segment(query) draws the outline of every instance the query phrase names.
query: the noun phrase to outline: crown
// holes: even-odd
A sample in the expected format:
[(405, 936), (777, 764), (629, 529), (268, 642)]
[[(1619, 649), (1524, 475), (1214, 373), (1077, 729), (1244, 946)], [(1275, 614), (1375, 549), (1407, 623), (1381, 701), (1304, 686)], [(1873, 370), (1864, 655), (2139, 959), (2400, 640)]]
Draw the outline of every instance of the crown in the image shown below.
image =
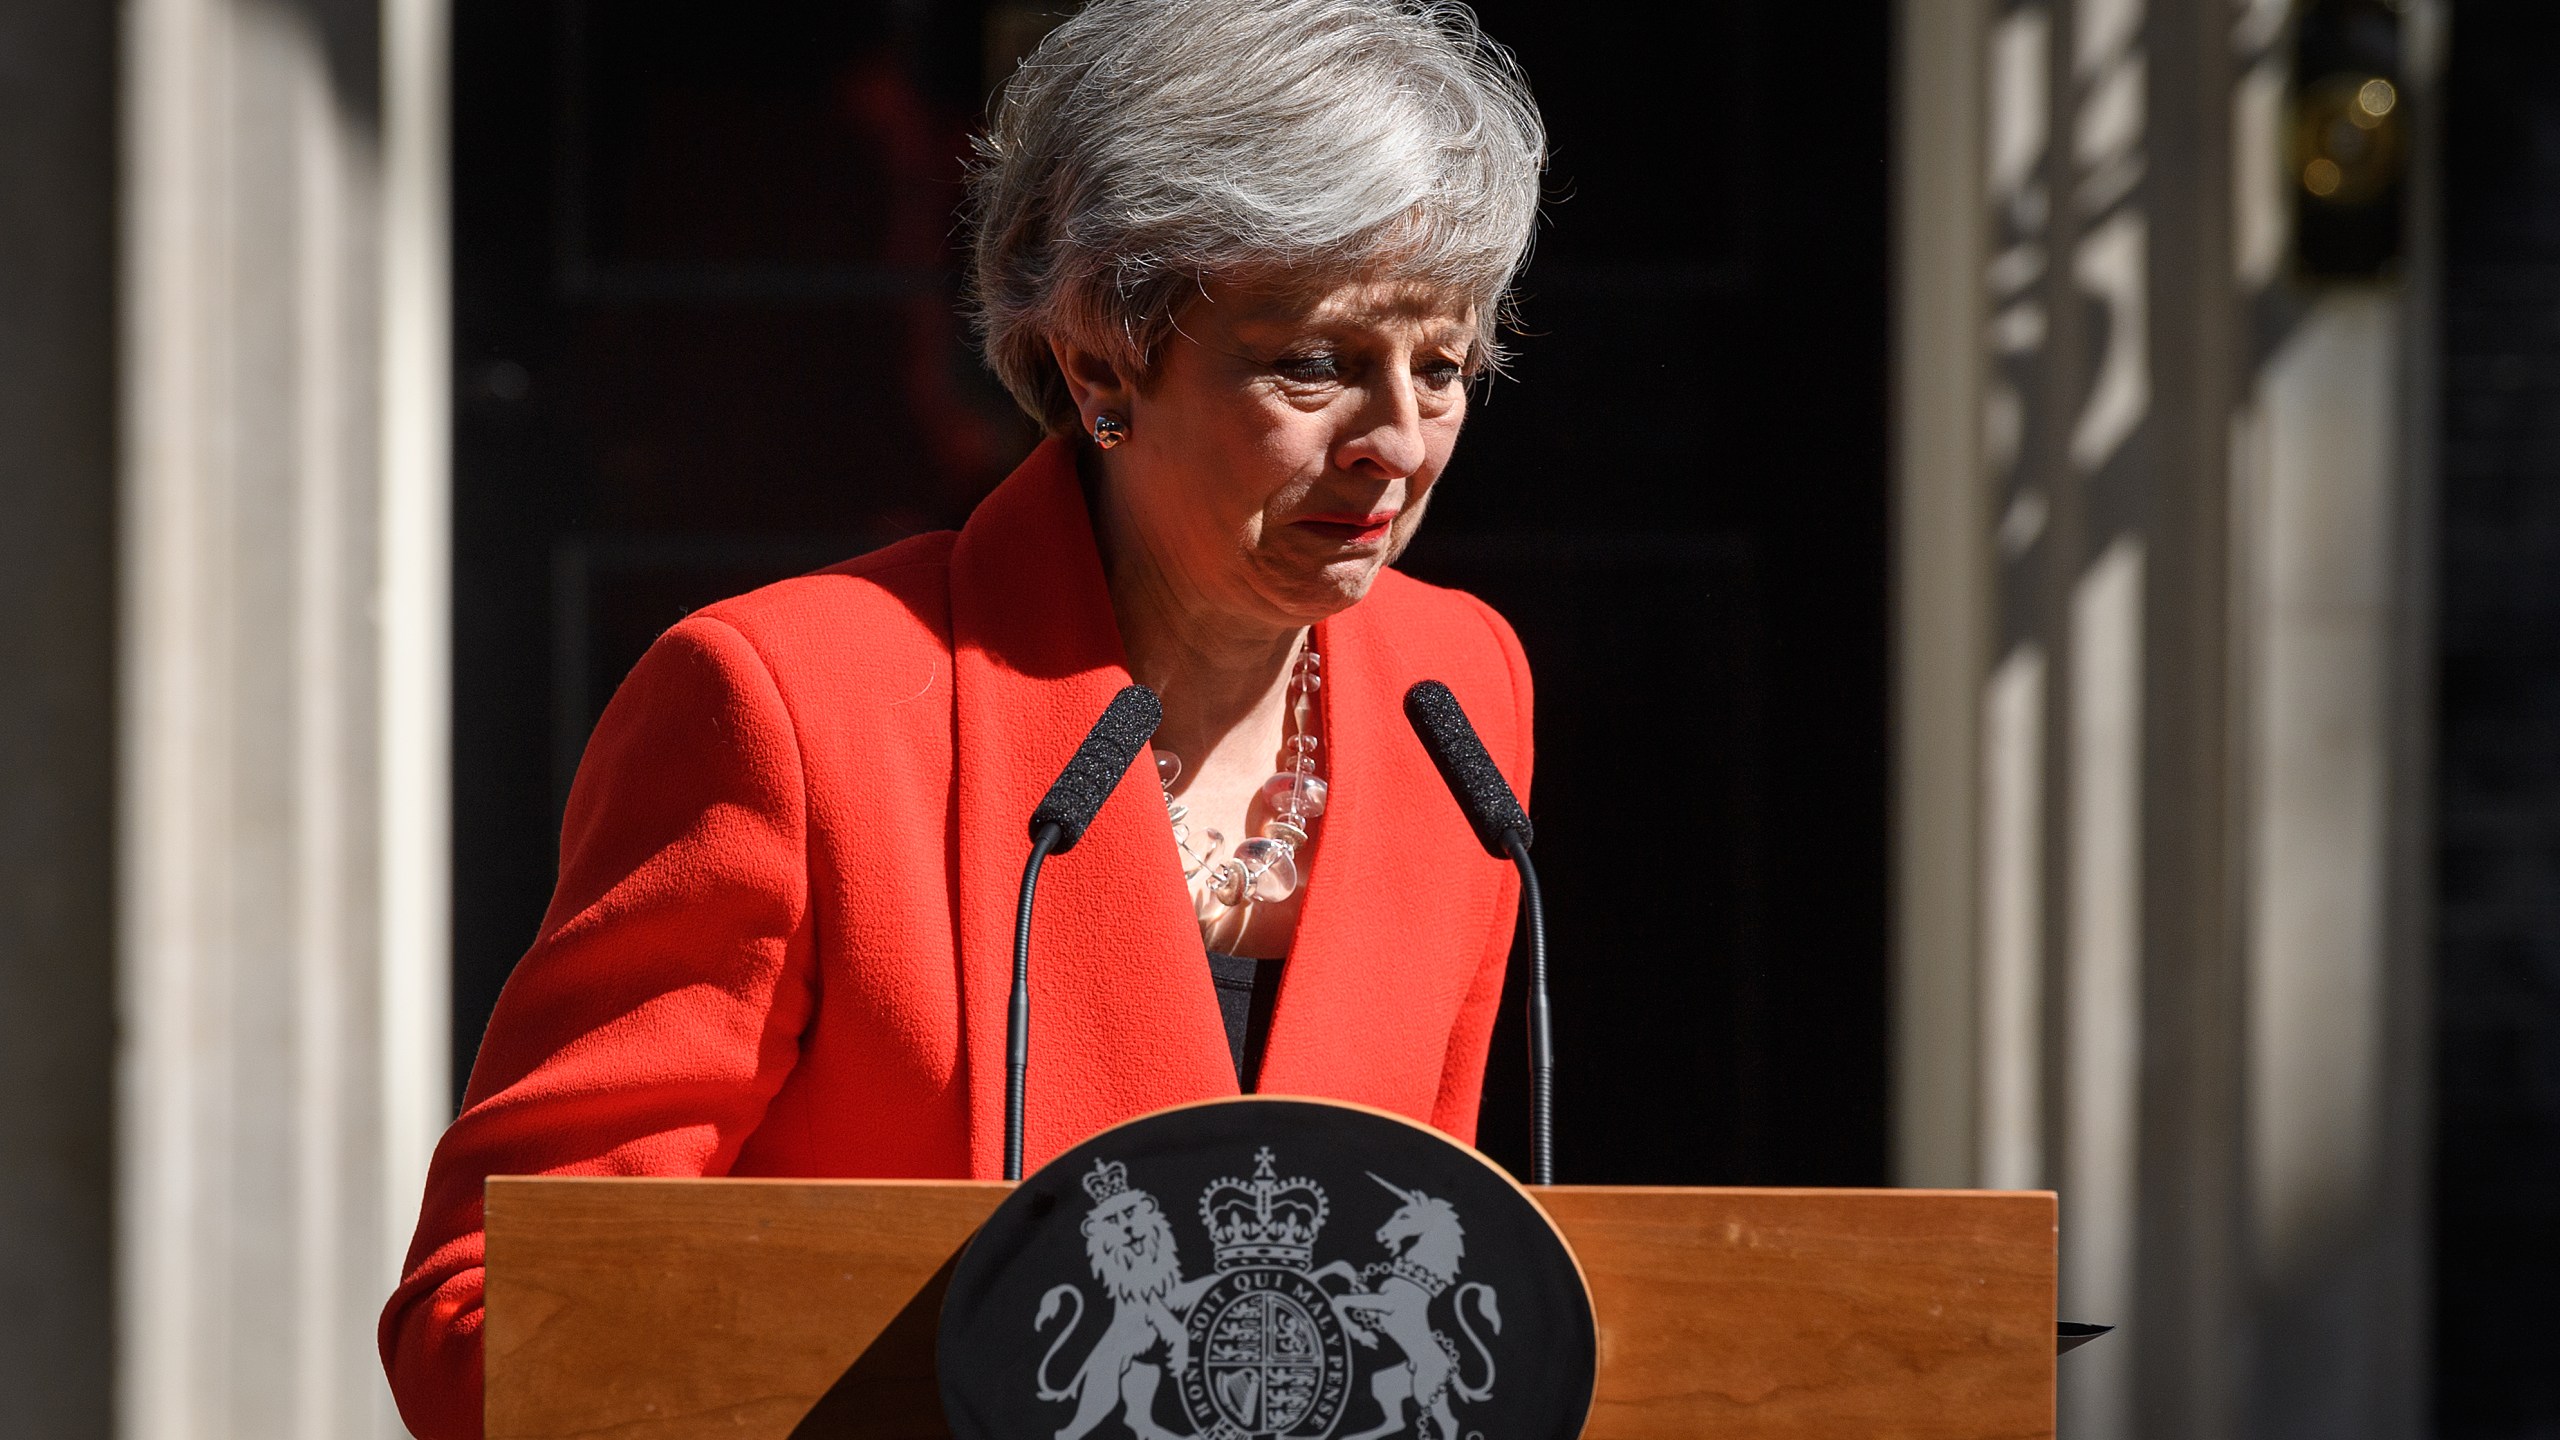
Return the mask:
[(1272, 1151), (1266, 1147), (1257, 1152), (1254, 1178), (1248, 1182), (1226, 1177), (1213, 1182), (1202, 1194), (1199, 1210), (1209, 1232), (1218, 1272), (1255, 1264), (1273, 1264), (1303, 1270), (1312, 1266), (1314, 1241), (1327, 1216), (1327, 1200), (1318, 1185), (1304, 1178), (1277, 1179)]
[(1124, 1163), (1114, 1160), (1097, 1159), (1091, 1172), (1082, 1178), (1082, 1186), (1097, 1204), (1108, 1201), (1128, 1191), (1127, 1172)]

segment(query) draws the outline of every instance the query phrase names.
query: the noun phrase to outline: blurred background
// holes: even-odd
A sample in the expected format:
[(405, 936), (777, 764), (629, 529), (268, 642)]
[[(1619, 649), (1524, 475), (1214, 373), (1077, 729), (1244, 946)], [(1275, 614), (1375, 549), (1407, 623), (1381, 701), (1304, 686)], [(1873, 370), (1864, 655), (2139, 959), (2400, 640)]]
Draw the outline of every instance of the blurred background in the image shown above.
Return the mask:
[[(2124, 1327), (2062, 1363), (2065, 1437), (2560, 1437), (2560, 510), (2560, 10), (2538, 0), (1731, 0), (1576, 6), (1485, 0), (1480, 14), (1531, 74), (1556, 145), (1516, 373), (1484, 396), (1408, 571), (1482, 594), (1516, 623), (1540, 679), (1538, 813), (1558, 969), (1561, 1178), (1612, 1183), (2054, 1187), (2062, 1194), (2065, 1315)], [(0, 1436), (396, 1436), (371, 1332), (490, 1007), (548, 898), (560, 806), (589, 726), (640, 650), (693, 606), (962, 518), (1035, 438), (974, 360), (956, 313), (958, 166), (987, 97), (1066, 1), (910, 0), (721, 7), (632, 0), (0, 0), (0, 1086)], [(1489, 1079), (1485, 1148), (1515, 1165), (1526, 1152), (1516, 1008)]]

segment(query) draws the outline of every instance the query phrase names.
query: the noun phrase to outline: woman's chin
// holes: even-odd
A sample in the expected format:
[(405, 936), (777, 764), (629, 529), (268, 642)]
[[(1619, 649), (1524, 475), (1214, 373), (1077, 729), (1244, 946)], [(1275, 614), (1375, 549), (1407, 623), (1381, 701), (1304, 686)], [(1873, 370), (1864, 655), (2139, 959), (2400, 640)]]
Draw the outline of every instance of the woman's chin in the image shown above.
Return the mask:
[(1264, 592), (1276, 608), (1297, 624), (1312, 624), (1348, 609), (1364, 597), (1385, 565), (1387, 557), (1381, 553), (1345, 557), (1312, 567), (1298, 566), (1274, 576)]

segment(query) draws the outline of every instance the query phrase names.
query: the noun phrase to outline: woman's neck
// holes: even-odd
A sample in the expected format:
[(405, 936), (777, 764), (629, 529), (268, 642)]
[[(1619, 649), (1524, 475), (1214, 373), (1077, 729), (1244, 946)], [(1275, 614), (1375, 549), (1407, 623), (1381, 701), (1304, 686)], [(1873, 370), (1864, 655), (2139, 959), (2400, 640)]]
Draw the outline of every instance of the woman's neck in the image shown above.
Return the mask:
[(1231, 738), (1255, 745), (1284, 712), (1290, 667), (1307, 632), (1303, 627), (1235, 613), (1158, 561), (1132, 527), (1106, 503), (1093, 506), (1109, 591), (1132, 678), (1158, 692), (1165, 718), (1157, 733), (1156, 747), (1180, 755), (1194, 772)]
[(1195, 768), (1231, 737), (1269, 728), (1284, 708), (1289, 670), (1306, 631), (1241, 621), (1195, 599), (1142, 556), (1123, 555), (1107, 566), (1112, 600), (1133, 679), (1155, 690), (1163, 702), (1164, 720), (1158, 731), (1158, 747), (1186, 757)]
[[(1271, 838), (1273, 817), (1263, 793), (1282, 765), (1290, 726), (1294, 659), (1310, 633), (1303, 621), (1256, 606), (1252, 596), (1221, 595), (1215, 577), (1203, 577), (1147, 544), (1145, 529), (1105, 498), (1091, 505), (1108, 588), (1132, 676), (1159, 693), (1164, 715), (1153, 741), (1160, 775), (1169, 775), (1167, 815), (1193, 881), (1193, 903), (1202, 909), (1204, 943), (1211, 949), (1261, 959), (1285, 956), (1293, 941), (1310, 852), (1282, 851), (1288, 868), (1276, 895), (1255, 892), (1267, 865), (1238, 873), (1247, 846), (1287, 845)], [(1217, 888), (1241, 873), (1249, 899)]]

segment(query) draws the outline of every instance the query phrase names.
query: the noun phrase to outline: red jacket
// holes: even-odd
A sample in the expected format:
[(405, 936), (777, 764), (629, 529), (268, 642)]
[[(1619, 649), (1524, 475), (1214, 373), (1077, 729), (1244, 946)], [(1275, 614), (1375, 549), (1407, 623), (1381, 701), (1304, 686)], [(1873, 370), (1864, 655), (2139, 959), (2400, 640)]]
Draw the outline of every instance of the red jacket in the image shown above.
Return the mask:
[[(1049, 441), (958, 532), (935, 533), (699, 611), (662, 636), (619, 689), (592, 737), (566, 811), (558, 886), (539, 934), (498, 1000), (458, 1118), (437, 1146), (404, 1278), (381, 1319), (380, 1345), (404, 1419), (427, 1440), (481, 1435), (482, 1181), (498, 1173), (985, 1178), (1000, 1175), (1012, 921), (1031, 811), (1110, 697), (1130, 679), (1069, 447)], [(1362, 602), (1318, 628), (1329, 808), (1268, 1034), (1261, 1089), (1366, 1102), (1473, 1138), (1485, 1052), (1513, 932), (1516, 881), (1480, 848), (1400, 713), (1403, 690), (1423, 677), (1450, 684), (1515, 787), (1530, 779), (1531, 692), (1526, 663), (1508, 626), (1479, 600), (1386, 572)], [(1142, 755), (1074, 850), (1046, 866), (1035, 923), (1025, 1163), (1033, 1167), (1105, 1126), (1171, 1104), (1237, 1093), (1236, 1077), (1150, 756)]]

